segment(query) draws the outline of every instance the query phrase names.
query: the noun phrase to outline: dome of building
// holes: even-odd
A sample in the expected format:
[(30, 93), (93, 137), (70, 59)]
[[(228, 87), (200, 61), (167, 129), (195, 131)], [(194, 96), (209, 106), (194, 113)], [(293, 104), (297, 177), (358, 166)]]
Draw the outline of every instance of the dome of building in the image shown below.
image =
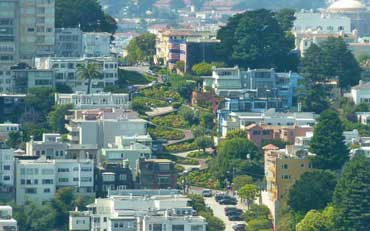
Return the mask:
[(365, 11), (366, 9), (365, 5), (360, 2), (361, 1), (355, 0), (338, 0), (330, 5), (328, 9), (329, 12), (335, 12), (333, 13), (339, 12), (337, 13), (344, 12), (358, 12)]

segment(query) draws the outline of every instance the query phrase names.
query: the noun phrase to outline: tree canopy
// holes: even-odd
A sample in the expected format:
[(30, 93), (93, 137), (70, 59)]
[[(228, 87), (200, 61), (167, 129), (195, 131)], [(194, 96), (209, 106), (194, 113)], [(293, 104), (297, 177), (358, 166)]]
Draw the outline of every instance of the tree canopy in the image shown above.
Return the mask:
[(55, 0), (55, 21), (56, 27), (61, 28), (67, 28), (76, 27), (80, 26), (81, 30), (85, 32), (101, 31), (110, 33), (114, 33), (116, 31), (117, 27), (115, 19), (108, 15), (104, 13), (101, 6), (97, 0)]
[(370, 180), (370, 159), (362, 155), (357, 155), (345, 165), (342, 176), (339, 179), (334, 193), (333, 202), (335, 210), (334, 212), (335, 230), (340, 231), (365, 231), (370, 230)]
[(297, 231), (333, 231), (334, 229), (333, 218), (334, 212), (334, 208), (330, 206), (325, 208), (322, 212), (316, 210), (312, 210), (308, 212), (302, 220), (298, 223), (296, 227)]
[(328, 203), (331, 202), (336, 183), (336, 177), (333, 173), (326, 171), (319, 170), (312, 172), (307, 172), (302, 175), (299, 180), (296, 181), (289, 191), (288, 200), (288, 204), (296, 213), (304, 214), (310, 210), (313, 209), (319, 210), (325, 208)]
[(155, 42), (156, 38), (154, 34), (146, 33), (132, 39), (129, 43), (127, 47), (127, 51), (128, 53), (127, 58), (129, 62), (136, 63), (148, 62), (152, 62), (152, 59), (155, 53)]
[(312, 161), (315, 168), (326, 169), (334, 169), (332, 170), (340, 169), (349, 157), (348, 149), (344, 141), (343, 130), (343, 126), (336, 111), (329, 109), (321, 114), (317, 124), (314, 129), (314, 134), (311, 140), (310, 145), (310, 151), (316, 155)]
[[(292, 70), (296, 68), (298, 58), (294, 59), (290, 53), (290, 52), (294, 47), (294, 37), (284, 31), (283, 25), (279, 23), (275, 13), (265, 9), (259, 9), (261, 10), (247, 11), (244, 13), (236, 15), (230, 18), (226, 26), (222, 27), (218, 32), (217, 37), (221, 40), (220, 49), (220, 54), (226, 58), (226, 62), (230, 65), (238, 65), (239, 67), (250, 68), (275, 68), (279, 70)], [(284, 21), (284, 27), (289, 22)]]

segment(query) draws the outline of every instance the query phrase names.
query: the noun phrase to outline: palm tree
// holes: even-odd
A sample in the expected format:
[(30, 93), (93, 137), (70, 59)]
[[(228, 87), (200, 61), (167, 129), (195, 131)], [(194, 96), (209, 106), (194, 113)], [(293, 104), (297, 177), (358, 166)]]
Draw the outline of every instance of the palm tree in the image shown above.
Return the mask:
[(78, 66), (77, 73), (78, 77), (83, 80), (87, 80), (88, 81), (88, 85), (87, 94), (90, 94), (91, 83), (93, 79), (99, 79), (101, 76), (101, 67), (96, 63), (90, 63), (90, 62), (86, 64), (88, 65), (82, 65)]

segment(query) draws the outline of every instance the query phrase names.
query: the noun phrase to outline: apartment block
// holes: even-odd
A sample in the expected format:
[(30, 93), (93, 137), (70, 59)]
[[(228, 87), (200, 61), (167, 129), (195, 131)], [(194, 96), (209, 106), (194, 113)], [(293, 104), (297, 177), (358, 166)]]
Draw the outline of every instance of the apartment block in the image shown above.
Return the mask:
[(275, 108), (280, 111), (291, 109), (294, 105), (293, 99), (297, 95), (298, 81), (302, 78), (299, 74), (291, 72), (281, 73), (277, 73), (272, 69), (249, 69), (245, 71), (240, 70), (238, 66), (231, 68), (214, 68), (211, 76), (207, 76), (203, 77), (203, 91), (213, 91), (217, 96), (226, 98), (225, 110), (247, 112), (263, 112), (270, 108)]
[(97, 64), (100, 68), (101, 78), (96, 79), (92, 80), (91, 87), (91, 92), (99, 92), (103, 91), (104, 87), (114, 85), (118, 78), (118, 63), (116, 58), (112, 57), (55, 57), (49, 57), (45, 58), (35, 58), (35, 65), (36, 69), (41, 70), (53, 70), (55, 73), (55, 84), (64, 84), (69, 86), (75, 91), (87, 91), (87, 80), (81, 80), (78, 75), (78, 67), (82, 65), (86, 65), (89, 63), (93, 63)]
[(5, 231), (18, 231), (17, 222), (13, 217), (13, 210), (11, 206), (6, 205), (2, 205), (1, 207), (0, 205), (0, 230)]
[(319, 116), (311, 112), (278, 112), (274, 109), (270, 109), (262, 113), (256, 112), (232, 112), (220, 110), (218, 112), (218, 130), (222, 136), (226, 138), (227, 132), (239, 129), (243, 129), (248, 126), (252, 124), (266, 125), (273, 126), (297, 126), (299, 127), (314, 126), (318, 117)]
[(130, 109), (130, 102), (129, 95), (124, 93), (99, 93), (87, 94), (83, 92), (77, 92), (75, 93), (69, 94), (55, 93), (55, 103), (59, 105), (64, 105), (68, 104), (72, 105), (76, 109), (98, 109), (111, 108), (115, 108)]
[(6, 145), (0, 143), (0, 191), (3, 192), (14, 192), (14, 179), (15, 181), (14, 173), (14, 165), (15, 161), (14, 156), (14, 149), (9, 149), (11, 148), (6, 147)]
[(85, 195), (94, 195), (94, 165), (93, 161), (89, 160), (48, 160), (44, 157), (39, 157), (41, 158), (33, 160), (31, 159), (17, 159), (15, 165), (16, 204), (23, 205), (28, 200), (39, 202), (47, 201), (52, 199), (57, 189), (64, 187), (73, 187), (75, 192), (75, 193)]
[(269, 207), (273, 217), (273, 223), (277, 224), (279, 217), (278, 209), (280, 204), (280, 201), (287, 197), (290, 187), (306, 172), (312, 171), (313, 169), (310, 158), (311, 154), (306, 151), (298, 149), (291, 145), (288, 146), (284, 149), (280, 149), (272, 144), (263, 147), (264, 153), (264, 164), (267, 187), (266, 192), (263, 192), (262, 199), (264, 204)]
[(24, 101), (26, 96), (25, 94), (6, 94), (0, 93), (0, 122), (12, 121), (16, 121), (18, 116), (25, 111), (25, 105)]
[(82, 31), (78, 28), (56, 28), (55, 31), (55, 55), (58, 57), (81, 57), (83, 56), (82, 35)]
[(88, 206), (88, 211), (74, 211), (70, 212), (69, 223), (69, 230), (80, 230), (93, 231), (98, 229), (102, 230), (111, 231), (125, 230), (126, 231), (205, 231), (207, 224), (203, 217), (195, 215), (193, 209), (187, 205), (189, 199), (185, 196), (180, 194), (178, 190), (121, 190), (112, 192), (114, 193), (107, 198), (97, 198), (94, 203)]

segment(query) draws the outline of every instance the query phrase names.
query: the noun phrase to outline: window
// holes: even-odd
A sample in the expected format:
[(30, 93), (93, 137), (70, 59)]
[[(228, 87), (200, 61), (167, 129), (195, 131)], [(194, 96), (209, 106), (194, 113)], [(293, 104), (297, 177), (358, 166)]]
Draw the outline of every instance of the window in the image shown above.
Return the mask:
[(58, 168), (58, 172), (69, 172), (69, 168)]
[(73, 171), (78, 171), (80, 169), (77, 167), (73, 167)]
[(4, 176), (3, 179), (5, 181), (9, 181), (10, 180), (10, 176)]
[(10, 165), (4, 165), (4, 170), (10, 170)]
[(184, 225), (172, 225), (172, 231), (184, 231)]
[(25, 191), (26, 194), (36, 194), (37, 193), (37, 189), (35, 188), (26, 188)]
[(283, 164), (282, 167), (282, 169), (288, 169), (288, 164)]
[(292, 177), (289, 175), (284, 174), (280, 176), (282, 177), (280, 178), (285, 179), (289, 179)]
[(90, 177), (81, 177), (81, 182), (91, 182), (92, 180), (92, 178)]
[(126, 181), (127, 179), (127, 175), (125, 174), (120, 174), (119, 178), (120, 178), (121, 181)]
[(81, 171), (85, 172), (90, 171), (92, 171), (92, 168), (90, 167), (83, 167), (82, 166)]
[(74, 182), (79, 181), (79, 178), (78, 177), (74, 177), (73, 180)]
[(42, 182), (42, 184), (53, 184), (53, 179), (43, 179)]
[(69, 181), (68, 178), (59, 178), (59, 182), (64, 183), (68, 182)]
[(42, 169), (41, 173), (42, 171), (42, 175), (53, 175), (54, 173), (54, 169)]
[(44, 193), (50, 193), (51, 192), (50, 188), (46, 188), (42, 191), (44, 191)]

